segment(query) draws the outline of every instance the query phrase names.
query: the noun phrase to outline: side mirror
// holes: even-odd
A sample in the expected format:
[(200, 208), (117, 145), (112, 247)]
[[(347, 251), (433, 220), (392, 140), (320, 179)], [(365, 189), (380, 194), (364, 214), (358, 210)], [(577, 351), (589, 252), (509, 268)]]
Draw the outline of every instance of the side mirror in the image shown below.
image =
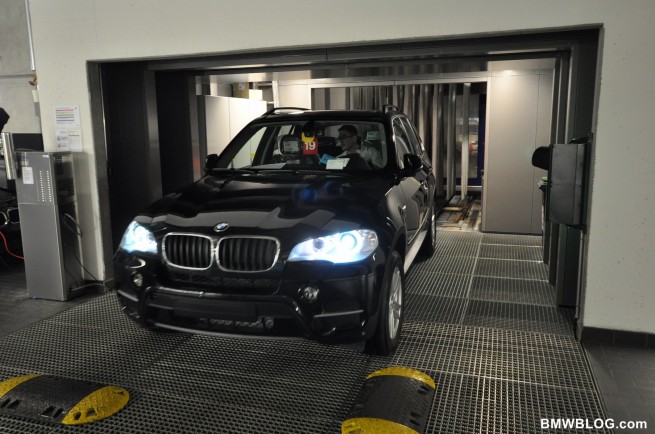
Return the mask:
[(417, 172), (423, 168), (423, 163), (421, 157), (413, 154), (404, 154), (403, 158), (404, 168), (401, 172), (401, 175), (406, 176), (414, 176)]
[(207, 173), (213, 169), (217, 167), (218, 161), (218, 155), (216, 154), (208, 154), (205, 160), (205, 173)]

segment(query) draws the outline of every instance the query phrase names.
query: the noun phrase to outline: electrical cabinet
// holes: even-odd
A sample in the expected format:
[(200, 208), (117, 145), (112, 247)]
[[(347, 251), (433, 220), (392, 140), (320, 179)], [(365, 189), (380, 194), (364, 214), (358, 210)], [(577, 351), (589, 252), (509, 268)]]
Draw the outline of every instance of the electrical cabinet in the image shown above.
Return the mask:
[(551, 155), (549, 179), (550, 186), (549, 191), (548, 217), (551, 222), (577, 227), (583, 224), (584, 165), (585, 159), (585, 143), (571, 143), (567, 144), (551, 144)]
[(64, 301), (73, 297), (76, 293), (75, 289), (82, 285), (83, 281), (82, 265), (80, 259), (80, 232), (77, 220), (76, 204), (73, 173), (73, 155), (68, 152), (17, 152), (18, 175), (16, 182), (18, 205), (21, 218), (21, 229), (28, 295), (37, 298)]
[(559, 306), (567, 306), (574, 307), (578, 305), (578, 281), (580, 269), (580, 254), (582, 247), (581, 239), (584, 228), (585, 163), (588, 139), (584, 138), (567, 144), (551, 144), (550, 149), (550, 159), (548, 201), (547, 205), (548, 219), (553, 225), (559, 225), (556, 242), (558, 247), (554, 252), (556, 256), (556, 270), (551, 269), (555, 275), (556, 301)]

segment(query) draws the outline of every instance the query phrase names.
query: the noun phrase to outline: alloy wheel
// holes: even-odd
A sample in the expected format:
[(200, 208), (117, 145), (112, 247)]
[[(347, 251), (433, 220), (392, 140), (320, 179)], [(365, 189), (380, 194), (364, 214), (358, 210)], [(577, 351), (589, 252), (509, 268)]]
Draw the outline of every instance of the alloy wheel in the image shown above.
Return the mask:
[(431, 228), (432, 246), (436, 248), (437, 238), (437, 220), (434, 211), (434, 209), (431, 218)]
[(388, 311), (388, 330), (390, 339), (395, 339), (399, 331), (402, 311), (402, 281), (400, 269), (396, 266), (393, 272), (391, 284)]

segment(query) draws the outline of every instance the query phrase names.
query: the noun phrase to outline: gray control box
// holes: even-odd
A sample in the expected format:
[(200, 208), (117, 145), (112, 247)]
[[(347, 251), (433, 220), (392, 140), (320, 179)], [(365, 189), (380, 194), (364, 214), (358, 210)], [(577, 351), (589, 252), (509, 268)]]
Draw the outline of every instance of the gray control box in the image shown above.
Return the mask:
[(549, 221), (575, 227), (580, 226), (583, 222), (584, 165), (585, 161), (585, 143), (576, 144), (551, 144), (551, 155), (549, 179), (550, 186), (549, 197)]
[(73, 155), (68, 152), (17, 152), (18, 176), (16, 180), (16, 186), (28, 292), (30, 297), (64, 301), (73, 296), (73, 289), (82, 285), (83, 280), (82, 266), (80, 260), (80, 236), (77, 218), (73, 171)]

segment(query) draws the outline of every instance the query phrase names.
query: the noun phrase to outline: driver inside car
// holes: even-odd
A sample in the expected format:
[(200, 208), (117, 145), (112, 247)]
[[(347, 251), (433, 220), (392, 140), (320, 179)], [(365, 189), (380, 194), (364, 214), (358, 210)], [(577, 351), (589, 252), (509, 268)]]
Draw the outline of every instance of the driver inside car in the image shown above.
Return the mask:
[(341, 158), (350, 157), (356, 154), (360, 157), (373, 168), (380, 168), (384, 166), (383, 158), (380, 152), (371, 147), (361, 147), (357, 129), (352, 125), (345, 124), (339, 128), (339, 132), (337, 145), (343, 152), (336, 157)]

